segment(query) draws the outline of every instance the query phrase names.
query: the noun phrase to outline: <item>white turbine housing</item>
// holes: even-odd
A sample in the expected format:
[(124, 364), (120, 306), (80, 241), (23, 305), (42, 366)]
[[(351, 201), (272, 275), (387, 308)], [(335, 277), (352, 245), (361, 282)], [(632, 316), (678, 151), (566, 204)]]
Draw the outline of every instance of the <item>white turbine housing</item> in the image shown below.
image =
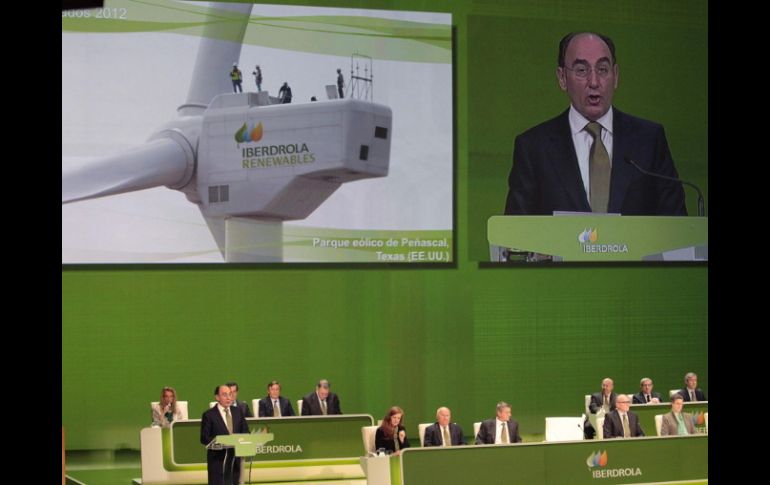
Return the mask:
[(203, 124), (198, 148), (197, 189), (202, 211), (208, 217), (253, 217), (283, 220), (303, 219), (309, 215), (343, 183), (366, 178), (381, 177), (388, 175), (392, 121), (390, 107), (354, 99), (333, 100), (296, 104), (265, 105), (264, 93), (221, 94), (215, 97), (203, 115)]

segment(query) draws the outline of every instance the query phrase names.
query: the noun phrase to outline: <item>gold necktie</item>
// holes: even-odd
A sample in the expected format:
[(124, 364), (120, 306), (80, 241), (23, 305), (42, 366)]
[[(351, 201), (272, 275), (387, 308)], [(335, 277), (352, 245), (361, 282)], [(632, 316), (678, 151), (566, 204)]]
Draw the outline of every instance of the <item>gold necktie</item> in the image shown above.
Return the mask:
[(444, 446), (451, 446), (451, 439), (448, 430), (448, 425), (447, 427), (443, 427), (443, 436)]
[(627, 416), (628, 415), (624, 413), (622, 421), (623, 427), (624, 438), (627, 438), (631, 436), (630, 431), (629, 424)]
[(281, 417), (281, 414), (279, 402), (276, 400), (277, 401), (273, 401), (273, 409), (274, 413), (273, 416), (276, 417)]
[(224, 408), (225, 412), (226, 421), (226, 425), (229, 433), (232, 434), (233, 432), (233, 424), (232, 417), (230, 413), (229, 408)]
[(502, 443), (506, 444), (510, 442), (508, 430), (505, 422), (503, 422), (501, 426), (501, 443)]
[(327, 407), (326, 400), (321, 400), (321, 405), (322, 413), (323, 415), (327, 415)]
[(589, 201), (593, 212), (598, 213), (606, 213), (608, 205), (609, 196), (611, 167), (609, 155), (603, 142), (601, 136), (601, 125), (596, 122), (590, 122), (585, 126), (585, 130), (593, 137), (594, 141), (590, 149), (589, 158)]

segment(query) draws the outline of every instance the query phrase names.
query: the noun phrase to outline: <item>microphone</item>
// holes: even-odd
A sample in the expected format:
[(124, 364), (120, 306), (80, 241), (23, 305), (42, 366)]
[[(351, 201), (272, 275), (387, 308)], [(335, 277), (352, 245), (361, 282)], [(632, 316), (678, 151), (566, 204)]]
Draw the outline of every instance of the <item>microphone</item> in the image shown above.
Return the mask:
[(698, 216), (702, 217), (705, 215), (704, 200), (701, 190), (696, 185), (692, 183), (678, 178), (651, 172), (642, 168), (628, 156), (624, 156), (624, 161), (637, 169), (641, 173), (646, 175), (663, 179), (680, 183), (680, 184), (687, 185), (693, 188), (697, 191), (698, 197), (697, 201), (698, 207)]

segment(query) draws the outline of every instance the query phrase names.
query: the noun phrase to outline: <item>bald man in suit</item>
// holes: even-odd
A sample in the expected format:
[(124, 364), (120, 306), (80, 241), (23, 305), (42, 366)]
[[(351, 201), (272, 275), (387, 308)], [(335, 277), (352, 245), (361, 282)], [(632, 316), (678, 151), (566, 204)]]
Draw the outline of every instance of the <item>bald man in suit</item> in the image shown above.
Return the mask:
[[(639, 420), (637, 415), (629, 411), (631, 400), (631, 395), (620, 394), (616, 400), (616, 409), (605, 415), (603, 427), (603, 435), (604, 439), (638, 437), (645, 435), (639, 423)], [(627, 418), (628, 426), (628, 434), (624, 428), (624, 417)]]

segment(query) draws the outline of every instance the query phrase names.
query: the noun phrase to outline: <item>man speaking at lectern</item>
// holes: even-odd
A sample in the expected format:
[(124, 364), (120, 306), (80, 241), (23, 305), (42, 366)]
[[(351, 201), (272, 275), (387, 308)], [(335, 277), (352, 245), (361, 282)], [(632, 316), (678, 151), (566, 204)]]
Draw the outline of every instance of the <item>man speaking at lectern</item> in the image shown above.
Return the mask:
[[(208, 445), (219, 435), (249, 432), (246, 420), (241, 409), (237, 407), (231, 407), (232, 399), (229, 385), (220, 385), (215, 390), (215, 397), (217, 404), (202, 414), (200, 442), (204, 445)], [(219, 450), (213, 449), (207, 449), (207, 459), (208, 485), (238, 485), (240, 478), (240, 466), (241, 458), (235, 458), (235, 452), (233, 448)], [(231, 480), (226, 481), (225, 477), (232, 476)]]
[(536, 126), (517, 137), (514, 144), (513, 161), (505, 210), (506, 215), (550, 215), (555, 211), (569, 211), (603, 213), (619, 213), (625, 215), (687, 215), (681, 183), (643, 174), (626, 159), (630, 160), (649, 172), (678, 179), (662, 125), (623, 113), (612, 105), (614, 92), (618, 85), (619, 73), (614, 44), (610, 38), (595, 32), (569, 33), (559, 43), (557, 77), (560, 88), (567, 93), (571, 102), (570, 107), (557, 117)]

